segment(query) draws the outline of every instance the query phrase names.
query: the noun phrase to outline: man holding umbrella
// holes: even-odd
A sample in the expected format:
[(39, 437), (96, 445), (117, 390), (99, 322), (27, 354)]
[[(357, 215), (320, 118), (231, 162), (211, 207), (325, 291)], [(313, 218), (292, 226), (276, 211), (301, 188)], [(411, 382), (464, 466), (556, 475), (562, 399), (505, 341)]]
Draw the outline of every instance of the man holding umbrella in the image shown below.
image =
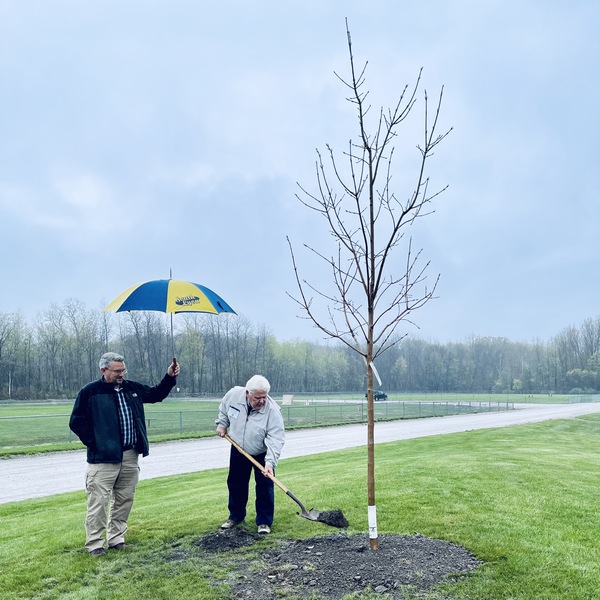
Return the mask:
[(149, 450), (143, 404), (160, 402), (166, 398), (176, 382), (180, 369), (175, 359), (169, 366), (166, 374), (158, 385), (153, 387), (125, 379), (126, 369), (123, 356), (110, 352), (102, 356), (99, 363), (101, 377), (83, 387), (76, 399), (70, 419), (70, 427), (87, 448), (87, 466), (86, 477), (87, 511), (85, 523), (86, 535), (86, 550), (93, 556), (105, 555), (104, 542), (105, 531), (109, 549), (124, 549), (128, 517), (132, 507), (139, 476), (138, 455), (148, 456)]

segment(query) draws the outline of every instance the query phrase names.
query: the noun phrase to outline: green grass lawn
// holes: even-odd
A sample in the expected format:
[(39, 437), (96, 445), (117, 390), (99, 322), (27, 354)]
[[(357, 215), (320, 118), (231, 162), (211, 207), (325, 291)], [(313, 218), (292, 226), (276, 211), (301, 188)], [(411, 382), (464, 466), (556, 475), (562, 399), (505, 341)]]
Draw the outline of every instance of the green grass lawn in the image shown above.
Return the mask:
[[(412, 534), (417, 533), (461, 544), (485, 563), (465, 579), (447, 589), (454, 599), (590, 600), (600, 596), (600, 527), (597, 510), (600, 451), (600, 415), (574, 419), (416, 439), (377, 445), (375, 453), (378, 526), (380, 533)], [(0, 505), (0, 596), (3, 600), (40, 599), (94, 600), (185, 599), (227, 600), (227, 588), (211, 584), (225, 564), (173, 560), (174, 549), (191, 545), (201, 536), (217, 528), (227, 515), (225, 469), (142, 481), (138, 488), (127, 541), (135, 545), (126, 553), (112, 553), (100, 559), (89, 558), (83, 549), (85, 504), (84, 492)], [(366, 448), (283, 460), (276, 476), (308, 506), (324, 510), (342, 509), (350, 524), (349, 533), (364, 533), (368, 549), (367, 522)], [(297, 505), (276, 488), (276, 516), (272, 535), (261, 546), (283, 539), (305, 538), (332, 533), (331, 528), (297, 517)]]

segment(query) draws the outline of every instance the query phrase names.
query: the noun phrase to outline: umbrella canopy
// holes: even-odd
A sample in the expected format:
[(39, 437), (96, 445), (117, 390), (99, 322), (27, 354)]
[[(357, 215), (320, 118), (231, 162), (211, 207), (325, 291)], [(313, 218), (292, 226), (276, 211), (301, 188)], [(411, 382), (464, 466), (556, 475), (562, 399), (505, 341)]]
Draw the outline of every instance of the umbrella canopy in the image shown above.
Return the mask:
[(225, 313), (237, 314), (223, 299), (210, 289), (199, 284), (180, 280), (165, 279), (151, 281), (135, 285), (125, 291), (106, 306), (104, 310), (117, 312), (150, 310), (171, 313), (170, 317), (171, 349), (174, 357), (175, 349), (173, 327), (173, 313), (191, 312), (216, 314)]
[(191, 312), (210, 313), (214, 314), (225, 313), (237, 314), (224, 299), (208, 288), (199, 284), (175, 279), (165, 279), (163, 280), (155, 280), (135, 285), (125, 291), (112, 301), (104, 310), (117, 312), (145, 310), (158, 311), (169, 313)]

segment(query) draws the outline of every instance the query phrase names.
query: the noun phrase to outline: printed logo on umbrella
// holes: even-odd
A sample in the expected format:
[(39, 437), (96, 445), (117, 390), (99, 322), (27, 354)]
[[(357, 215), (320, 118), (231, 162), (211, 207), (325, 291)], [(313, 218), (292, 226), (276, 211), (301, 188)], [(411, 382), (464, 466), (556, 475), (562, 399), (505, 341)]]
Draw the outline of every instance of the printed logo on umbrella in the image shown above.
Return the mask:
[(187, 296), (182, 298), (178, 296), (175, 300), (175, 304), (179, 306), (190, 306), (198, 303), (202, 300), (197, 296)]

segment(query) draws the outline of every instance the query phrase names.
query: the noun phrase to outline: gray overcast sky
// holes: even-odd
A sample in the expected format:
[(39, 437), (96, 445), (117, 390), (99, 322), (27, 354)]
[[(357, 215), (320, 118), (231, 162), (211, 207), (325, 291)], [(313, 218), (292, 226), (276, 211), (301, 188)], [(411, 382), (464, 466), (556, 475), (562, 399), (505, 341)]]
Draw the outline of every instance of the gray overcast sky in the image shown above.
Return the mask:
[[(344, 17), (348, 17), (357, 62), (369, 61), (366, 84), (374, 110), (391, 106), (423, 66), (423, 89), (435, 98), (443, 84), (442, 128), (455, 128), (429, 163), (432, 186), (450, 188), (434, 202), (435, 214), (419, 221), (413, 235), (430, 263), (430, 279), (441, 273), (437, 299), (412, 316), (420, 329), (409, 326), (399, 332), (439, 342), (462, 341), (471, 335), (502, 336), (518, 341), (547, 340), (562, 329), (597, 315), (599, 247), (599, 40), (600, 4), (595, 0), (432, 0), (427, 2), (320, 0), (202, 2), (198, 0), (0, 0), (0, 126), (1, 312), (21, 311), (29, 318), (72, 297), (92, 308), (102, 307), (129, 286), (146, 280), (173, 277), (202, 283), (217, 292), (254, 325), (264, 325), (280, 339), (321, 339), (285, 293), (296, 292), (286, 236), (299, 248), (303, 242), (332, 248), (315, 215), (296, 200), (297, 182), (314, 189), (315, 150), (330, 142), (339, 153), (356, 133), (356, 117), (335, 74), (349, 73)], [(422, 92), (414, 117), (396, 144), (400, 154), (412, 151), (421, 140)], [(300, 256), (314, 283), (324, 276)], [(407, 196), (400, 163), (396, 195)]]

